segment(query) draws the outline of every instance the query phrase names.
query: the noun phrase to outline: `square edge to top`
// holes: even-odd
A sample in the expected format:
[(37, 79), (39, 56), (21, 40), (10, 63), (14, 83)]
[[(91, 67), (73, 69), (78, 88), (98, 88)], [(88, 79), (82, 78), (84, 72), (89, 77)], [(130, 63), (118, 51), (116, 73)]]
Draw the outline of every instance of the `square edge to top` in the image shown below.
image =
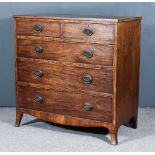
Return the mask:
[(45, 15), (47, 16), (43, 15), (39, 16), (40, 15), (14, 15), (13, 18), (16, 19), (47, 19), (51, 20), (49, 19), (53, 20), (51, 19), (56, 20), (68, 20), (66, 19), (70, 20), (68, 19), (73, 20), (78, 20), (85, 21), (83, 20), (93, 21), (93, 20), (97, 21), (114, 22), (114, 23), (123, 22), (137, 20), (141, 21), (142, 17), (138, 16), (132, 17), (120, 17), (122, 16), (116, 17), (100, 16), (101, 15), (91, 16), (81, 16), (73, 15), (75, 16), (71, 15), (47, 15), (49, 16)]

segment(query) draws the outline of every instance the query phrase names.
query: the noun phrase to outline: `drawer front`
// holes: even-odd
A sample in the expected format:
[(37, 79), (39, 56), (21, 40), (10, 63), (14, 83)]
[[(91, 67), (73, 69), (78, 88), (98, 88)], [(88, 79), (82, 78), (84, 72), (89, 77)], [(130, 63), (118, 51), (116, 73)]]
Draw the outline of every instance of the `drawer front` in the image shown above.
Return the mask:
[(115, 30), (115, 26), (114, 25), (110, 25), (94, 24), (89, 24), (91, 25), (85, 24), (79, 24), (69, 23), (64, 25), (64, 31), (63, 33), (64, 37), (68, 38), (83, 39), (86, 41), (90, 41), (97, 40), (102, 41), (100, 40), (105, 41), (109, 41), (113, 42), (115, 37), (115, 33), (114, 35)]
[(44, 36), (55, 37), (59, 37), (60, 35), (60, 24), (58, 23), (47, 22), (33, 21), (18, 21), (16, 27), (17, 25), (16, 31), (17, 35), (24, 35), (28, 36), (26, 35), (32, 36), (30, 35), (35, 36)]
[(46, 59), (50, 59), (58, 61), (65, 61), (77, 63), (84, 63), (97, 64), (113, 66), (113, 55), (114, 47), (112, 46), (94, 45), (88, 44), (68, 43), (59, 42), (55, 41), (49, 42), (37, 40), (18, 40), (17, 43), (18, 44), (17, 49), (17, 53), (19, 57), (36, 58)]
[(28, 108), (35, 110), (39, 110), (58, 114), (67, 115), (75, 117), (79, 117), (89, 119), (95, 119), (95, 120), (111, 122), (112, 118), (112, 101), (111, 97), (100, 97), (81, 94), (77, 94), (66, 92), (61, 92), (53, 90), (48, 90), (37, 88), (18, 86), (18, 102), (17, 107)]
[(70, 65), (64, 65), (57, 63), (50, 64), (46, 63), (41, 63), (35, 62), (36, 60), (28, 62), (30, 61), (23, 62), (25, 61), (20, 61), (17, 63), (18, 69), (17, 68), (18, 76), (18, 80), (33, 83), (48, 84), (52, 85), (66, 87), (70, 87), (74, 89), (79, 89), (89, 91), (96, 91), (101, 92), (112, 93), (113, 91), (113, 82), (112, 78), (113, 76), (113, 72), (111, 68), (97, 69), (78, 67)]

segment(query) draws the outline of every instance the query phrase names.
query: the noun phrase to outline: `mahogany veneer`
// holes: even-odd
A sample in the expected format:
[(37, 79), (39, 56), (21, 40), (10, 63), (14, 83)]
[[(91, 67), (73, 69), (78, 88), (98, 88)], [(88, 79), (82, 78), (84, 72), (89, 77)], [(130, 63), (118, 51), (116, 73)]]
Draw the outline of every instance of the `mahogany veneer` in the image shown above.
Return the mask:
[(95, 18), (85, 17), (81, 18), (71, 17), (25, 16), (14, 16), (15, 40), (15, 56), (16, 78), (16, 98), (17, 102), (16, 115), (16, 126), (19, 126), (23, 113), (29, 114), (45, 120), (66, 125), (93, 127), (107, 127), (111, 136), (111, 144), (117, 144), (117, 131), (121, 125), (126, 125), (133, 128), (137, 128), (138, 98), (139, 76), (140, 48), (141, 17), (121, 18)]

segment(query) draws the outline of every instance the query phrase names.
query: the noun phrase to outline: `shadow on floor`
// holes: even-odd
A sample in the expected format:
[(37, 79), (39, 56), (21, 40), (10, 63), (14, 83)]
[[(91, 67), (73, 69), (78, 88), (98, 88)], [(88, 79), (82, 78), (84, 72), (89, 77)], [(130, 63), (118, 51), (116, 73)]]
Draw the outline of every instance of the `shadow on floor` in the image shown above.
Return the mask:
[[(98, 138), (108, 143), (110, 143), (110, 139), (109, 139), (104, 135), (107, 135), (109, 132), (107, 128), (101, 127), (81, 127), (71, 126), (58, 124), (50, 122), (39, 120), (41, 119), (35, 119), (33, 120), (32, 120), (28, 122), (21, 124), (22, 125), (27, 125), (34, 126), (34, 123), (42, 123), (46, 124), (38, 127), (40, 127), (47, 130), (51, 129), (51, 130), (55, 131), (59, 131), (63, 132), (76, 134), (80, 135), (91, 136)], [(48, 129), (47, 127), (48, 124)], [(50, 129), (49, 127), (50, 125)]]
[(41, 119), (34, 119), (34, 120), (21, 124), (23, 125), (27, 125), (38, 122), (43, 122), (50, 125), (61, 128), (62, 129), (66, 129), (74, 131), (78, 131), (90, 133), (99, 134), (107, 134), (109, 133), (108, 129), (101, 127), (79, 127), (64, 125), (54, 123), (40, 120)]

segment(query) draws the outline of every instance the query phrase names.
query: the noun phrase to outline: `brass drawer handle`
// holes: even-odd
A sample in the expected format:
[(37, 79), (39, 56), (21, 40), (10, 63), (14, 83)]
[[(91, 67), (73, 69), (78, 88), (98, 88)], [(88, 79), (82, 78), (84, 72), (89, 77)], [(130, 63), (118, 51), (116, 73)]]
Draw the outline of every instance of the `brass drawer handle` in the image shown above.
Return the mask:
[(40, 46), (36, 46), (34, 49), (36, 53), (41, 53), (43, 50), (44, 49)]
[(94, 35), (92, 34), (94, 33), (93, 30), (91, 28), (85, 28), (83, 31), (84, 34), (88, 36)]
[(87, 50), (83, 52), (83, 55), (89, 58), (93, 57), (93, 52), (89, 50)]
[(41, 104), (43, 101), (43, 97), (41, 96), (35, 96), (34, 99), (35, 102), (39, 104)]
[(35, 32), (39, 33), (43, 30), (41, 25), (37, 24), (36, 25), (35, 24), (33, 28), (34, 32)]
[(42, 77), (43, 75), (43, 71), (39, 69), (37, 69), (34, 71), (34, 75), (37, 77)]
[(83, 106), (84, 110), (89, 111), (91, 111), (93, 109), (93, 105), (90, 103), (84, 103)]
[(88, 84), (92, 83), (93, 79), (90, 75), (86, 75), (83, 77), (83, 81)]

